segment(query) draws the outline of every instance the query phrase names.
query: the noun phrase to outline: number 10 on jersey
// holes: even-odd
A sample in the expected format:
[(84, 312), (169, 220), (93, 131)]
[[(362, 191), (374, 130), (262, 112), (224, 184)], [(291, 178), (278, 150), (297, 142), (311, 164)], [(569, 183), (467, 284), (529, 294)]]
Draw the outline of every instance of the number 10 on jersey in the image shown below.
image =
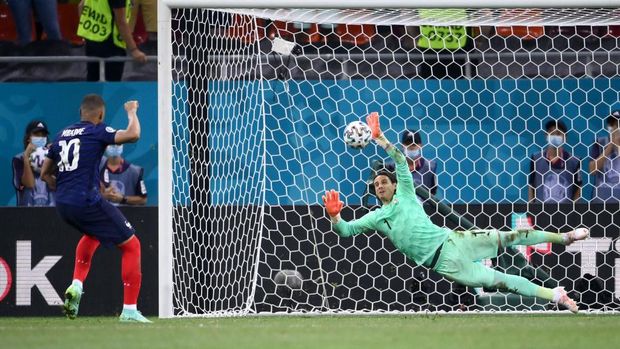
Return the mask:
[[(61, 148), (60, 154), (60, 161), (58, 165), (59, 172), (69, 172), (74, 170), (78, 167), (80, 144), (80, 138), (74, 138), (68, 141), (64, 140), (58, 141)], [(73, 156), (70, 160), (70, 153)], [(70, 151), (73, 146), (73, 152)]]

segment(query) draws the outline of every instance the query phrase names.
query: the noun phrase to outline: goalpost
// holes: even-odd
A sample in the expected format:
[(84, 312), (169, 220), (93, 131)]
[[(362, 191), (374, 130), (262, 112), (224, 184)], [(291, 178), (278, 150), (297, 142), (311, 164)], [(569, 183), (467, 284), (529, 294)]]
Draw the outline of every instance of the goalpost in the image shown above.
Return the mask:
[[(591, 238), (568, 247), (543, 245), (506, 252), (497, 260), (480, 262), (530, 278), (540, 284), (565, 286), (582, 304), (583, 310), (616, 312), (614, 297), (620, 297), (620, 218), (618, 202), (598, 197), (594, 175), (587, 173), (593, 145), (605, 134), (607, 117), (620, 106), (620, 7), (616, 0), (522, 0), (507, 7), (504, 1), (483, 0), (474, 4), (458, 0), (437, 0), (430, 2), (387, 0), (376, 10), (377, 1), (203, 0), (164, 0), (159, 2), (158, 34), (159, 268), (159, 317), (292, 313), (309, 314), (441, 311), (556, 311), (548, 302), (511, 295), (500, 290), (464, 289), (407, 260), (387, 239), (376, 233), (344, 239), (334, 234), (319, 199), (326, 189), (338, 189), (345, 204), (343, 219), (359, 218), (376, 204), (367, 182), (388, 156), (374, 145), (361, 150), (346, 148), (341, 135), (348, 122), (362, 120), (369, 112), (379, 111), (388, 140), (399, 145), (403, 130), (420, 131), (423, 161), (435, 164), (437, 190), (418, 192), (435, 224), (455, 229), (536, 229), (564, 232), (583, 225), (591, 228)], [(564, 149), (580, 159), (581, 200), (556, 203), (527, 202), (531, 157), (546, 147), (545, 123), (559, 119), (568, 127)]]

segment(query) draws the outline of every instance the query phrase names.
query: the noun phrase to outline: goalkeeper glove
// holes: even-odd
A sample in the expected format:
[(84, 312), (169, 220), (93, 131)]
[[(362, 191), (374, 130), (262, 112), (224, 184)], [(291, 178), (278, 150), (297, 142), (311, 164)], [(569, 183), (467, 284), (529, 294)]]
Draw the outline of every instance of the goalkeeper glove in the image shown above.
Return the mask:
[(372, 134), (372, 138), (375, 139), (379, 138), (382, 134), (379, 121), (379, 114), (376, 112), (372, 112), (367, 116), (366, 121), (371, 130)]
[(335, 190), (331, 190), (326, 192), (324, 196), (322, 196), (323, 201), (327, 212), (330, 217), (334, 217), (338, 216), (343, 206), (343, 202), (339, 200), (339, 194)]

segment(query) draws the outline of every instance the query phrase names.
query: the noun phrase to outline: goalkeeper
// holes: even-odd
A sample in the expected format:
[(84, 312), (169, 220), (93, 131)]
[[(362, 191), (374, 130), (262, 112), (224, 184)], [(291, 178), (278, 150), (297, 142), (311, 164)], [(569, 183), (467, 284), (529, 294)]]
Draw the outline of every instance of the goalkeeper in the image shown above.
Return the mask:
[(343, 237), (347, 237), (370, 231), (378, 231), (390, 239), (396, 248), (419, 265), (423, 265), (437, 272), (448, 279), (470, 287), (485, 287), (501, 289), (527, 296), (534, 296), (552, 301), (567, 308), (575, 314), (578, 310), (576, 302), (569, 297), (563, 287), (547, 288), (535, 284), (520, 276), (506, 274), (489, 268), (475, 261), (497, 257), (498, 248), (516, 245), (531, 245), (546, 242), (568, 245), (575, 241), (585, 239), (589, 233), (588, 229), (582, 228), (562, 234), (533, 230), (522, 230), (502, 232), (496, 230), (454, 231), (436, 226), (426, 214), (416, 197), (413, 181), (404, 155), (385, 138), (380, 128), (378, 113), (371, 113), (367, 118), (367, 122), (371, 129), (373, 140), (387, 152), (396, 164), (396, 178), (392, 173), (385, 171), (378, 172), (373, 181), (378, 199), (383, 203), (382, 207), (367, 214), (359, 219), (348, 222), (342, 219), (339, 214), (343, 205), (337, 192), (333, 190), (326, 192), (323, 201), (336, 233)]

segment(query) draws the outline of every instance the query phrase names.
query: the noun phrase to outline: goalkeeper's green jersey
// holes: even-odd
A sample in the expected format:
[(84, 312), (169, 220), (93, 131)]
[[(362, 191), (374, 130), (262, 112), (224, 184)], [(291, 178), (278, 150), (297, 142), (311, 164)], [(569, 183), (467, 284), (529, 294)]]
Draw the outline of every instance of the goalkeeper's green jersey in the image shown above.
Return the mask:
[(397, 190), (395, 195), (390, 203), (370, 212), (359, 219), (348, 222), (342, 219), (334, 225), (334, 231), (343, 237), (347, 237), (370, 231), (378, 231), (390, 239), (395, 246), (408, 257), (420, 265), (430, 261), (438, 247), (446, 240), (450, 230), (433, 224), (416, 197), (413, 179), (405, 157), (396, 147), (391, 147), (388, 153), (396, 163)]

